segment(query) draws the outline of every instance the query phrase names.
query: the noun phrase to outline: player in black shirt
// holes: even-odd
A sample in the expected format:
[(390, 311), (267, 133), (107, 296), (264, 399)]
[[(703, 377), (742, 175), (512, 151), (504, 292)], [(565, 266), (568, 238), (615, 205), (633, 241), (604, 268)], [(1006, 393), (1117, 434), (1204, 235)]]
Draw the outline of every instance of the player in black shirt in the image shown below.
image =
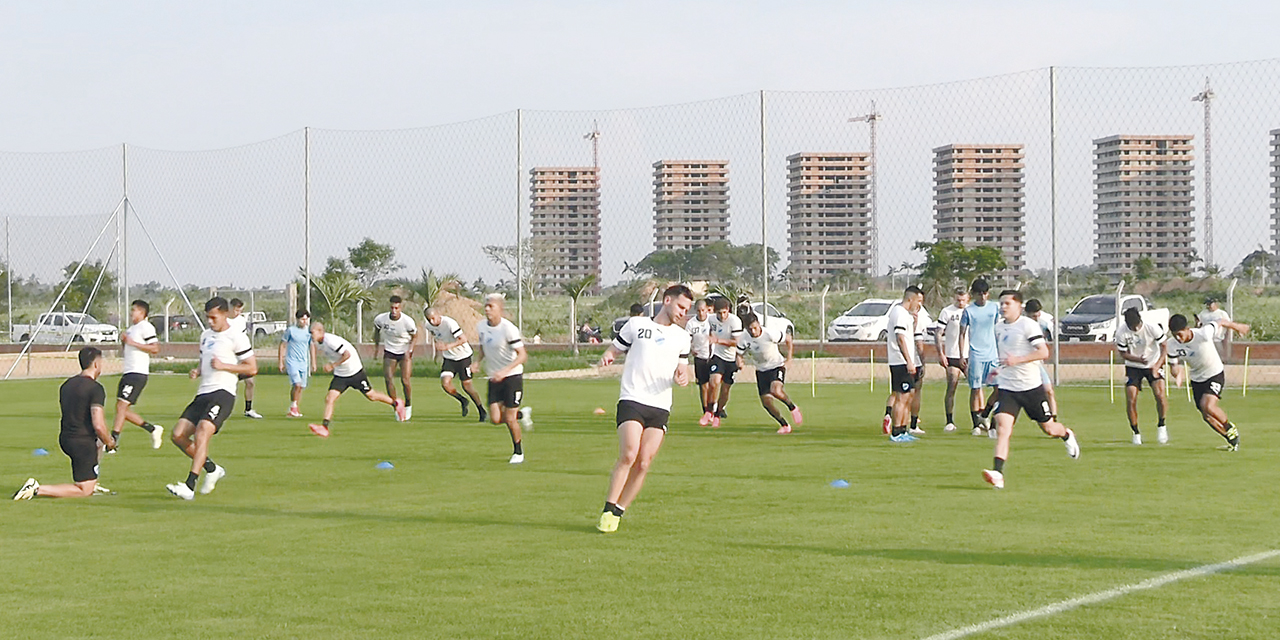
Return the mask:
[(82, 371), (68, 380), (60, 387), (61, 425), (59, 444), (64, 453), (70, 458), (74, 484), (41, 485), (32, 477), (13, 495), (13, 500), (26, 500), (35, 497), (86, 497), (92, 495), (97, 487), (98, 465), (103, 445), (108, 449), (115, 449), (114, 439), (110, 437), (104, 414), (105, 390), (97, 381), (102, 371), (102, 352), (94, 347), (84, 347), (78, 354)]

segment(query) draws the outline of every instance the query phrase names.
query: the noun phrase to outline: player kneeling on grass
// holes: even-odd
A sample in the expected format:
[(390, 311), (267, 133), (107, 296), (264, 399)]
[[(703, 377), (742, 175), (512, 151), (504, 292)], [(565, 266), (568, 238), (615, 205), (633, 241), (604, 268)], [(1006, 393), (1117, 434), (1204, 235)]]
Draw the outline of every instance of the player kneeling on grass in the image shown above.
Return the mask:
[(97, 479), (101, 448), (114, 449), (115, 443), (106, 426), (104, 408), (105, 390), (97, 381), (102, 372), (102, 352), (94, 347), (83, 347), (78, 355), (81, 372), (63, 383), (59, 391), (61, 412), (60, 447), (71, 461), (74, 484), (41, 485), (32, 477), (13, 495), (13, 500), (26, 500), (36, 497), (88, 497), (98, 489)]
[(629, 319), (600, 360), (600, 366), (610, 366), (621, 354), (626, 353), (616, 417), (619, 442), (619, 456), (611, 474), (607, 497), (597, 528), (605, 534), (616, 531), (625, 510), (638, 495), (654, 458), (661, 447), (668, 425), (674, 383), (685, 387), (689, 381), (687, 361), (691, 346), (691, 336), (681, 326), (692, 302), (692, 292), (685, 285), (674, 285), (664, 291), (662, 308), (655, 318), (633, 317)]
[(1226, 450), (1237, 451), (1240, 444), (1238, 430), (1219, 405), (1220, 396), (1225, 380), (1225, 368), (1215, 346), (1215, 334), (1220, 330), (1231, 330), (1245, 336), (1251, 328), (1247, 325), (1226, 320), (1213, 321), (1194, 329), (1190, 328), (1186, 318), (1179, 313), (1170, 318), (1169, 329), (1175, 340), (1167, 345), (1169, 356), (1183, 358), (1188, 367), (1191, 386), (1195, 403), (1205, 422), (1227, 441)]
[(351, 343), (337, 335), (326, 333), (322, 322), (314, 322), (311, 328), (312, 339), (317, 346), (319, 354), (327, 360), (324, 371), (334, 373), (326, 395), (322, 424), (309, 424), (309, 429), (315, 434), (321, 437), (328, 437), (330, 433), (329, 427), (338, 398), (345, 390), (354, 388), (359, 391), (369, 400), (386, 404), (394, 408), (398, 421), (406, 421), (405, 406), (402, 401), (372, 389), (358, 352)]
[[(488, 397), (490, 421), (494, 424), (505, 424), (509, 430), (513, 447), (513, 453), (509, 460), (510, 465), (524, 462), (521, 425), (532, 428), (527, 416), (523, 422), (518, 421), (518, 415), (523, 395), (523, 365), (528, 358), (519, 329), (512, 323), (503, 317), (504, 299), (501, 294), (489, 294), (485, 300), (485, 319), (478, 323), (477, 330), (481, 346), (480, 357), (488, 374)], [(478, 371), (482, 363), (478, 361), (471, 366), (473, 372)]]
[[(792, 337), (784, 331), (763, 327), (755, 313), (749, 313), (743, 319), (746, 329), (746, 335), (739, 339), (739, 350), (746, 354), (756, 367), (757, 388), (762, 406), (779, 424), (778, 434), (791, 434), (791, 426), (774, 404), (773, 399), (781, 401), (790, 411), (791, 417), (799, 427), (804, 418), (799, 408), (791, 402), (784, 389), (786, 367), (792, 361), (794, 346)], [(783, 357), (778, 347), (779, 343), (786, 343), (787, 355)]]
[(1003, 468), (1008, 456), (1012, 430), (1021, 409), (1038, 424), (1046, 434), (1063, 440), (1068, 454), (1073, 459), (1079, 459), (1080, 449), (1073, 432), (1057, 421), (1051, 410), (1042, 380), (1039, 362), (1048, 357), (1049, 353), (1042, 330), (1036, 322), (1023, 315), (1023, 302), (1021, 292), (1006, 289), (1000, 294), (999, 307), (1002, 319), (995, 324), (995, 343), (999, 368), (996, 380), (998, 395), (992, 412), (997, 432), (993, 469), (983, 471), (983, 479), (998, 489), (1004, 488)]
[(1167, 387), (1162, 373), (1167, 354), (1166, 334), (1158, 324), (1143, 322), (1138, 308), (1130, 308), (1124, 311), (1124, 323), (1115, 334), (1115, 346), (1125, 364), (1126, 378), (1126, 410), (1133, 436), (1132, 443), (1141, 446), (1142, 440), (1138, 422), (1137, 400), (1144, 380), (1149, 381), (1156, 403), (1158, 418), (1157, 440), (1161, 445), (1168, 442), (1166, 422), (1167, 403)]
[[(425, 327), (435, 343), (438, 350), (443, 353), (440, 380), (442, 389), (460, 403), (462, 417), (467, 416), (469, 411), (468, 398), (474, 403), (479, 414), (478, 421), (485, 422), (488, 418), (486, 410), (472, 382), (473, 375), (471, 369), (473, 352), (458, 322), (450, 317), (442, 315), (432, 308), (424, 308)], [(456, 377), (467, 395), (460, 394), (454, 386), (453, 381)]]

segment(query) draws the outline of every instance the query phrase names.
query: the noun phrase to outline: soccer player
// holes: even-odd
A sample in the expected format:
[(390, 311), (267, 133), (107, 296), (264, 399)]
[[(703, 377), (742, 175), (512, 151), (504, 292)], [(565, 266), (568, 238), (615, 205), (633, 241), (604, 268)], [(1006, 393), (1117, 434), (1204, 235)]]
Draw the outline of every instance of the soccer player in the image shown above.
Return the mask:
[[(917, 381), (913, 392), (909, 409), (910, 417), (910, 425), (907, 432), (913, 436), (926, 435), (925, 430), (919, 426), (919, 416), (922, 404), (923, 382), (927, 368), (922, 363), (917, 370)], [(925, 346), (928, 326), (934, 323), (922, 304), (918, 311), (912, 315), (913, 337), (917, 354), (922, 361)], [(892, 384), (885, 402), (886, 408), (882, 429), (885, 434), (890, 434), (895, 402), (894, 390)]]
[[(227, 319), (231, 327), (235, 330), (249, 338), (248, 316), (243, 314), (244, 302), (238, 298), (231, 298), (230, 303), (230, 314)], [(245, 382), (245, 418), (260, 419), (264, 417), (252, 408), (256, 383), (255, 379), (256, 369), (254, 375), (240, 375), (239, 379)]]
[[(762, 406), (779, 424), (778, 434), (790, 434), (792, 429), (785, 416), (781, 414), (773, 403), (774, 398), (780, 401), (789, 409), (791, 418), (798, 427), (803, 423), (802, 412), (789, 398), (784, 389), (786, 367), (792, 360), (794, 348), (792, 337), (785, 332), (763, 327), (755, 313), (748, 313), (743, 319), (747, 331), (739, 340), (739, 350), (749, 355), (756, 368), (757, 389)], [(783, 357), (778, 346), (785, 343), (788, 353)]]
[(1069, 457), (1079, 459), (1080, 448), (1072, 431), (1057, 421), (1051, 410), (1041, 378), (1041, 371), (1037, 363), (1050, 355), (1043, 332), (1035, 321), (1023, 315), (1023, 300), (1020, 291), (1006, 290), (1000, 293), (999, 301), (1001, 320), (995, 327), (998, 363), (997, 386), (999, 393), (994, 404), (994, 427), (997, 432), (993, 469), (983, 471), (983, 479), (997, 489), (1004, 489), (1003, 469), (1008, 457), (1012, 429), (1021, 410), (1037, 423), (1046, 434), (1063, 440)]
[(318, 436), (327, 438), (330, 434), (330, 425), (337, 399), (348, 389), (357, 389), (369, 400), (383, 403), (392, 407), (399, 421), (406, 420), (405, 407), (402, 401), (372, 389), (357, 350), (350, 342), (335, 334), (327, 333), (322, 322), (314, 322), (311, 327), (311, 337), (317, 347), (317, 352), (327, 360), (323, 370), (334, 373), (326, 396), (321, 424), (309, 423), (309, 429)]
[(207, 473), (199, 491), (203, 494), (212, 493), (218, 481), (226, 475), (226, 470), (208, 457), (211, 438), (219, 432), (228, 416), (234, 410), (237, 379), (251, 379), (257, 372), (257, 364), (252, 346), (246, 333), (232, 327), (229, 321), (229, 304), (225, 299), (215, 296), (206, 302), (205, 311), (210, 327), (202, 333), (200, 340), (200, 364), (189, 373), (191, 378), (201, 377), (201, 381), (194, 399), (186, 408), (175, 426), (171, 436), (172, 442), (192, 460), (189, 474), (185, 482), (166, 485), (166, 489), (173, 495), (186, 500), (194, 500), (196, 483), (201, 468)]
[(705, 412), (698, 424), (719, 429), (721, 418), (727, 417), (725, 410), (736, 373), (741, 366), (741, 360), (737, 351), (738, 339), (743, 330), (741, 318), (731, 313), (731, 303), (726, 297), (717, 297), (714, 303), (715, 314), (710, 320), (709, 341), (711, 345), (710, 374), (709, 383), (711, 396), (714, 400), (709, 410)]
[(100, 445), (111, 451), (116, 445), (106, 425), (104, 408), (105, 390), (97, 381), (102, 372), (102, 352), (95, 347), (84, 347), (79, 351), (78, 358), (82, 371), (61, 384), (59, 395), (61, 418), (59, 443), (62, 450), (71, 460), (73, 484), (40, 485), (34, 478), (29, 478), (13, 496), (13, 500), (28, 500), (34, 497), (85, 497), (93, 495), (97, 487)]
[(1144, 380), (1149, 381), (1155, 399), (1158, 417), (1157, 442), (1165, 445), (1169, 440), (1166, 426), (1167, 400), (1167, 389), (1162, 370), (1167, 357), (1167, 337), (1163, 329), (1156, 323), (1144, 323), (1138, 308), (1128, 308), (1123, 313), (1124, 322), (1115, 333), (1114, 342), (1118, 353), (1126, 365), (1126, 410), (1133, 436), (1132, 441), (1134, 445), (1142, 445), (1142, 439), (1139, 426), (1137, 402)]
[(944, 308), (938, 315), (935, 336), (936, 347), (939, 355), (939, 363), (945, 370), (947, 377), (947, 389), (944, 402), (946, 421), (944, 432), (954, 432), (956, 428), (954, 421), (954, 407), (955, 393), (964, 370), (962, 363), (963, 355), (968, 349), (967, 341), (961, 339), (960, 321), (964, 310), (969, 304), (970, 294), (964, 287), (957, 287), (953, 293), (953, 304)]
[(1183, 358), (1188, 366), (1194, 401), (1205, 422), (1227, 441), (1227, 451), (1237, 451), (1239, 446), (1238, 430), (1219, 405), (1220, 394), (1225, 381), (1225, 369), (1214, 343), (1218, 330), (1230, 330), (1242, 335), (1247, 335), (1250, 326), (1228, 320), (1217, 320), (1198, 328), (1191, 329), (1184, 315), (1176, 314), (1170, 318), (1169, 329), (1175, 341), (1168, 344), (1168, 356)]
[(1220, 308), (1218, 300), (1211, 296), (1204, 299), (1204, 303), (1205, 309), (1196, 315), (1197, 326), (1205, 326), (1211, 323), (1218, 323), (1219, 329), (1215, 336), (1215, 340), (1220, 341), (1225, 338), (1225, 325), (1221, 324), (1224, 321), (1230, 321), (1231, 319), (1227, 312)]
[(287, 328), (282, 335), (278, 351), (278, 363), (280, 372), (287, 373), (291, 384), (291, 403), (287, 413), (289, 417), (302, 417), (298, 405), (303, 391), (307, 386), (310, 374), (315, 372), (316, 353), (309, 326), (310, 322), (309, 311), (300, 308), (295, 314), (295, 325)]
[(122, 336), (123, 350), (123, 374), (119, 381), (112, 430), (113, 443), (117, 448), (125, 420), (151, 433), (152, 449), (160, 449), (163, 439), (163, 427), (148, 422), (132, 409), (137, 403), (148, 381), (150, 357), (158, 353), (160, 348), (155, 327), (148, 321), (149, 304), (141, 299), (132, 301), (130, 308), (131, 325)]
[(970, 405), (974, 436), (980, 436), (989, 429), (988, 418), (999, 391), (997, 386), (984, 403), (983, 386), (993, 386), (997, 354), (995, 339), (995, 328), (998, 316), (997, 304), (990, 302), (989, 284), (985, 279), (979, 278), (973, 281), (970, 287), (973, 302), (963, 310), (960, 323), (962, 340), (968, 340), (969, 349), (961, 361), (961, 366), (965, 369), (970, 390)]
[(460, 403), (462, 416), (467, 416), (469, 411), (468, 398), (459, 393), (453, 384), (453, 379), (457, 378), (479, 413), (478, 422), (485, 422), (488, 418), (485, 407), (473, 385), (471, 368), (473, 352), (459, 324), (453, 318), (439, 314), (435, 309), (428, 307), (424, 309), (425, 327), (432, 337), (443, 356), (442, 368), (440, 376), (442, 390)]
[(711, 326), (709, 317), (711, 309), (705, 300), (698, 300), (694, 306), (695, 316), (687, 320), (685, 327), (691, 338), (691, 349), (694, 359), (694, 373), (699, 392), (705, 426), (711, 422), (708, 414), (713, 413), (711, 408), (715, 401), (710, 384), (710, 361), (711, 355), (710, 332)]
[[(1051, 345), (1053, 341), (1053, 316), (1043, 310), (1041, 301), (1033, 298), (1025, 301), (1023, 314), (1035, 321), (1041, 327), (1047, 345)], [(1039, 361), (1039, 365), (1041, 369), (1042, 383), (1045, 387), (1052, 414), (1057, 416), (1058, 412), (1056, 400), (1056, 392), (1051, 378), (1045, 365), (1045, 361)]]
[(893, 398), (891, 437), (892, 442), (911, 442), (918, 439), (908, 432), (908, 417), (911, 411), (914, 393), (920, 383), (922, 366), (915, 338), (916, 315), (919, 311), (923, 301), (923, 291), (912, 284), (905, 290), (902, 303), (891, 308), (888, 318), (888, 334), (886, 340)]
[(394, 401), (397, 397), (393, 376), (398, 365), (400, 369), (401, 384), (403, 389), (406, 420), (412, 418), (411, 391), (412, 362), (414, 343), (417, 329), (415, 321), (410, 317), (402, 313), (403, 302), (400, 296), (392, 295), (389, 300), (389, 311), (376, 316), (374, 320), (374, 342), (382, 346), (383, 352), (383, 372), (387, 393)]
[(513, 453), (509, 460), (510, 465), (524, 462), (521, 425), (517, 415), (523, 396), (523, 365), (527, 360), (527, 354), (519, 329), (503, 317), (504, 299), (502, 295), (494, 293), (485, 297), (485, 319), (478, 323), (477, 330), (481, 346), (479, 361), (472, 364), (472, 372), (478, 371), (482, 360), (488, 376), (488, 389), (489, 419), (494, 424), (505, 424), (509, 431), (513, 446)]
[(616, 414), (619, 454), (611, 474), (607, 497), (597, 527), (603, 533), (615, 532), (626, 509), (636, 498), (667, 431), (672, 401), (672, 384), (686, 386), (688, 382), (687, 360), (691, 346), (690, 334), (680, 326), (693, 302), (691, 291), (685, 285), (673, 285), (664, 291), (662, 308), (655, 318), (633, 317), (628, 320), (601, 359), (600, 366), (609, 366), (623, 353), (627, 354), (622, 376)]

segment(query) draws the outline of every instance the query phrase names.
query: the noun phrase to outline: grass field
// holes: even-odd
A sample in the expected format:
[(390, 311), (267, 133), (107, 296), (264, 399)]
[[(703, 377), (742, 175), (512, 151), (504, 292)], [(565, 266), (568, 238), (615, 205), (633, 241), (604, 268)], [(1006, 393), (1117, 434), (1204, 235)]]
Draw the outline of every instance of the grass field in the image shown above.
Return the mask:
[[(792, 389), (808, 419), (792, 436), (778, 436), (744, 383), (729, 407), (731, 417), (718, 433), (697, 428), (693, 392), (680, 393), (671, 434), (643, 493), (612, 536), (594, 531), (616, 445), (611, 421), (616, 381), (528, 382), (525, 392), (537, 426), (525, 439), (526, 464), (510, 467), (506, 430), (461, 418), (431, 380), (419, 380), (414, 422), (397, 424), (387, 409), (349, 393), (341, 399), (331, 439), (316, 439), (301, 421), (283, 419), (285, 378), (263, 377), (256, 404), (267, 420), (232, 419), (213, 443), (212, 456), (230, 472), (214, 493), (187, 504), (168, 495), (162, 485), (184, 479), (188, 460), (170, 446), (152, 452), (145, 433), (130, 426), (121, 452), (103, 463), (102, 482), (119, 494), (87, 499), (7, 502), (0, 523), (0, 636), (12, 638), (919, 638), (1182, 570), (1280, 547), (1277, 510), (1280, 391), (1230, 389), (1224, 404), (1242, 430), (1242, 451), (1228, 454), (1180, 396), (1173, 403), (1170, 446), (1131, 447), (1122, 405), (1109, 405), (1106, 389), (1061, 389), (1063, 419), (1078, 432), (1084, 455), (1075, 462), (1031, 425), (1019, 423), (1002, 493), (983, 485), (979, 472), (992, 461), (989, 440), (941, 433), (939, 387), (926, 389), (926, 439), (913, 445), (892, 445), (878, 434), (884, 396), (863, 385)], [(1280, 558), (1219, 574), (1193, 578), (986, 633), (982, 638), (1276, 638), (1280, 631)], [(46, 483), (70, 481), (69, 463), (57, 448), (57, 381), (20, 381), (0, 385), (0, 485), (12, 492), (29, 475)], [(195, 385), (179, 376), (156, 376), (139, 409), (167, 427), (189, 399)], [(318, 378), (304, 400), (304, 414), (317, 416), (325, 379)], [(849, 481), (847, 490), (828, 487), (835, 478)], [(391, 472), (374, 469), (383, 459), (395, 463)]]

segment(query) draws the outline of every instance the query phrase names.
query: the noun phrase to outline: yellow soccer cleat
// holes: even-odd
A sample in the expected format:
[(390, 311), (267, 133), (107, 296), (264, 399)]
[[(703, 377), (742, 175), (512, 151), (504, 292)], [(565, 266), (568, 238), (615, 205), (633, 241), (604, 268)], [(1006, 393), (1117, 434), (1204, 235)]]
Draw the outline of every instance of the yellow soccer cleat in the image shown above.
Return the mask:
[(600, 519), (597, 525), (597, 529), (603, 533), (611, 533), (617, 531), (620, 521), (620, 517), (611, 513), (606, 511), (601, 514)]

